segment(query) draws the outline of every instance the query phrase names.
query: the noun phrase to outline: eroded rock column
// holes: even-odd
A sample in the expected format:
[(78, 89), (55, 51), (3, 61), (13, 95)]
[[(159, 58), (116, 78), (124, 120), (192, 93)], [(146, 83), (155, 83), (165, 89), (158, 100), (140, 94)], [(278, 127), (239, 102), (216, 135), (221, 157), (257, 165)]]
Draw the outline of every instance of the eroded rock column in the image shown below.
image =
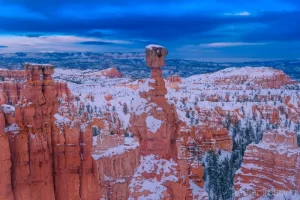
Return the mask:
[(9, 144), (9, 139), (8, 135), (4, 132), (5, 121), (4, 116), (2, 111), (0, 111), (0, 161), (0, 188), (0, 199), (9, 200), (14, 200), (12, 189), (11, 180), (11, 165), (12, 167), (11, 160), (11, 154)]
[(53, 175), (52, 166), (53, 162), (52, 160), (51, 135), (52, 129), (51, 125), (54, 120), (54, 115), (57, 111), (57, 104), (55, 84), (51, 77), (54, 72), (54, 67), (51, 65), (39, 65), (25, 64), (25, 70), (27, 81), (23, 87), (23, 96), (20, 104), (16, 106), (16, 122), (19, 128), (19, 134), (11, 139), (11, 146), (13, 157), (13, 187), (15, 199), (25, 199), (38, 200), (42, 199), (47, 200), (51, 200), (55, 199), (54, 194)]
[(151, 68), (151, 79), (147, 79), (144, 84), (146, 88), (145, 90), (140, 92), (141, 97), (147, 100), (146, 110), (149, 112), (145, 112), (140, 115), (136, 115), (131, 118), (131, 122), (132, 126), (131, 131), (140, 139), (141, 147), (141, 155), (146, 155), (153, 154), (162, 156), (166, 158), (170, 158), (177, 159), (176, 142), (175, 138), (177, 133), (177, 116), (175, 108), (173, 105), (169, 105), (165, 97), (167, 91), (164, 80), (162, 76), (162, 68), (165, 64), (164, 58), (168, 52), (164, 47), (156, 45), (149, 45), (146, 49), (146, 65)]
[[(129, 199), (138, 199), (142, 197), (146, 199), (183, 199), (190, 200), (196, 198), (190, 188), (188, 173), (188, 167), (187, 163), (178, 161), (177, 156), (176, 138), (179, 124), (177, 114), (174, 105), (169, 105), (165, 96), (167, 92), (161, 69), (165, 64), (164, 58), (168, 52), (164, 47), (157, 45), (148, 45), (146, 48), (146, 65), (151, 68), (151, 78), (145, 80), (140, 89), (140, 95), (145, 102), (145, 108), (138, 108), (130, 120), (131, 125), (130, 130), (140, 141), (140, 153), (141, 157), (139, 165), (135, 171), (132, 179), (129, 184)], [(205, 197), (200, 199), (207, 199), (206, 192), (202, 191)], [(151, 187), (144, 187), (147, 185), (151, 185)]]

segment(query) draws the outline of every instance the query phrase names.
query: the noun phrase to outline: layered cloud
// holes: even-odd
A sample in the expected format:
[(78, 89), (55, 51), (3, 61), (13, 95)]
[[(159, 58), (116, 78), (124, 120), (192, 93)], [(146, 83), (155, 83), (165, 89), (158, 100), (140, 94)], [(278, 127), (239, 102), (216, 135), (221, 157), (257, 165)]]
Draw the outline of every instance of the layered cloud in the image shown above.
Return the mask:
[[(179, 51), (180, 47), (191, 45), (200, 48), (218, 49), (216, 55), (230, 57), (230, 52), (234, 53), (234, 48), (250, 48), (254, 51), (259, 48), (273, 47), (288, 43), (297, 43), (300, 39), (300, 13), (299, 2), (295, 0), (269, 0), (239, 3), (235, 0), (209, 0), (201, 1), (193, 0), (189, 1), (173, 0), (160, 1), (156, 0), (143, 1), (131, 0), (126, 1), (120, 0), (63, 0), (42, 1), (38, 0), (12, 0), (8, 1), (0, 1), (0, 46), (7, 46), (7, 48), (1, 48), (1, 52), (18, 50), (33, 51), (43, 49), (47, 49), (55, 51), (67, 51), (71, 50), (78, 51), (90, 50), (94, 51), (127, 49), (129, 51), (142, 48), (146, 43), (160, 43), (181, 55)], [(26, 50), (25, 46), (31, 47)], [(249, 56), (254, 55), (250, 52)]]

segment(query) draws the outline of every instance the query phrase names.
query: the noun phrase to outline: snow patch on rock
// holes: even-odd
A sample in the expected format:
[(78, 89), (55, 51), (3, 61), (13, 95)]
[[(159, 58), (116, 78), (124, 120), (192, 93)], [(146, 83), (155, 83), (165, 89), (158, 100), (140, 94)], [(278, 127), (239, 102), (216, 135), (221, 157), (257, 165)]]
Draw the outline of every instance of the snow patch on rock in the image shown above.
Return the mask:
[(152, 116), (147, 116), (146, 120), (146, 124), (148, 129), (149, 130), (153, 133), (156, 133), (159, 128), (161, 127), (162, 121), (157, 119)]

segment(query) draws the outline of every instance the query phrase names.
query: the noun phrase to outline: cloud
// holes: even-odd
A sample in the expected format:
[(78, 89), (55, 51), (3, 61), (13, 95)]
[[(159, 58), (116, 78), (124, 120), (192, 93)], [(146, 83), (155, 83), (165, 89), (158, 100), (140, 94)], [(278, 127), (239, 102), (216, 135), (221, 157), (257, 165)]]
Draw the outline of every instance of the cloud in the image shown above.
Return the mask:
[(117, 43), (108, 42), (98, 41), (83, 41), (85, 42), (81, 42), (78, 44), (89, 45), (112, 45)]
[(198, 46), (203, 47), (213, 47), (211, 48), (215, 47), (217, 48), (228, 47), (245, 46), (250, 46), (261, 45), (265, 45), (265, 43), (253, 43), (237, 42), (215, 42), (217, 43), (213, 43), (201, 44)]
[[(285, 34), (293, 36), (296, 39), (300, 37), (300, 34), (292, 34), (297, 32), (292, 29), (298, 29), (297, 26), (291, 26), (289, 31), (283, 31), (278, 29), (285, 26), (286, 21), (294, 21), (294, 24), (299, 21), (296, 17), (296, 13), (294, 18), (290, 11), (277, 12), (265, 12), (240, 9), (235, 0), (230, 0), (223, 15), (217, 14), (221, 12), (214, 11), (210, 12), (206, 11), (201, 12), (197, 11), (203, 7), (211, 6), (210, 2), (200, 2), (193, 0), (182, 5), (182, 1), (177, 0), (173, 1), (169, 0), (164, 2), (165, 8), (161, 6), (161, 1), (155, 0), (140, 4), (135, 0), (124, 1), (118, 0), (105, 0), (101, 1), (95, 0), (86, 1), (80, 0), (68, 0), (62, 1), (58, 0), (46, 1), (29, 0), (25, 1), (21, 0), (13, 0), (5, 2), (8, 4), (17, 4), (33, 12), (39, 11), (42, 15), (49, 16), (44, 18), (22, 18), (22, 16), (11, 18), (7, 16), (0, 16), (0, 25), (2, 32), (12, 34), (27, 33), (29, 37), (36, 35), (76, 35), (82, 37), (114, 39), (131, 40), (138, 38), (142, 38), (149, 41), (162, 42), (171, 44), (175, 41), (180, 44), (184, 40), (185, 44), (189, 44), (198, 43), (202, 40), (207, 39), (207, 43), (213, 42), (218, 40), (229, 41), (236, 40), (244, 42), (268, 41), (268, 38), (274, 37), (274, 40), (284, 40)], [(244, 25), (244, 33), (237, 33), (233, 31), (230, 33), (214, 32), (219, 29), (225, 26), (239, 26)], [(271, 28), (262, 31), (258, 30), (253, 31), (251, 27), (255, 23), (262, 24)], [(258, 6), (266, 7), (265, 3), (258, 3)], [(140, 12), (131, 12), (133, 7)], [(219, 4), (214, 7), (222, 10)], [(239, 10), (243, 12), (232, 12), (232, 11)], [(276, 0), (269, 0), (276, 4)], [(156, 13), (165, 9), (165, 12)], [(219, 3), (224, 3), (223, 1), (218, 0)], [(231, 12), (225, 12), (230, 8)], [(276, 38), (273, 34), (275, 29)], [(72, 12), (71, 15), (65, 12)], [(276, 35), (276, 31), (281, 32)], [(207, 7), (208, 10), (213, 8)], [(150, 8), (146, 9), (146, 5)], [(114, 12), (116, 10), (121, 12)]]
[(37, 19), (33, 20), (23, 19), (16, 19), (0, 18), (0, 26), (3, 31), (12, 33), (29, 32), (33, 33), (38, 32), (52, 34), (56, 33), (57, 34), (62, 33), (75, 35), (79, 34), (87, 36), (86, 34), (92, 30), (111, 30), (117, 34), (119, 38), (144, 38), (150, 40), (167, 40), (172, 41), (181, 37), (186, 37), (192, 34), (201, 33), (214, 30), (219, 27), (230, 24), (241, 24), (255, 22), (259, 20), (253, 17), (247, 18), (239, 16), (234, 16), (226, 17), (205, 15), (200, 13), (189, 13), (181, 16), (155, 15), (139, 15), (134, 13), (124, 16), (104, 16), (97, 18), (87, 19), (65, 18)]
[(225, 13), (225, 15), (226, 15), (233, 16), (231, 15), (236, 16), (250, 16), (251, 14), (249, 12), (245, 11), (245, 12), (231, 13)]
[(97, 31), (89, 33), (84, 33), (81, 35), (85, 35), (89, 37), (102, 38), (113, 35), (111, 34), (105, 33), (100, 31)]
[[(54, 0), (49, 1), (31, 0), (14, 0), (0, 1), (0, 44), (9, 47), (1, 50), (3, 51), (20, 49), (27, 51), (62, 51), (73, 50), (83, 51), (87, 50), (106, 51), (113, 50), (132, 51), (150, 43), (157, 43), (165, 46), (171, 51), (182, 51), (181, 47), (193, 45), (198, 47), (185, 50), (188, 56), (192, 50), (197, 57), (199, 52), (204, 56), (210, 56), (212, 53), (229, 56), (241, 54), (243, 49), (249, 49), (253, 53), (274, 43), (282, 45), (286, 43), (291, 45), (300, 40), (300, 19), (299, 0), (270, 0), (262, 1), (256, 0), (243, 2), (243, 6), (238, 0), (225, 0), (206, 1), (192, 0), (188, 1), (176, 0), (167, 0), (163, 1), (155, 0), (141, 2), (137, 0)], [(264, 51), (261, 55), (272, 54), (269, 50)], [(179, 52), (177, 56), (183, 56)], [(236, 48), (240, 51), (235, 52)]]
[(34, 34), (28, 34), (24, 36), (31, 38), (34, 37), (41, 37), (43, 35), (41, 34), (36, 34), (32, 33)]
[(260, 20), (261, 18), (261, 23), (265, 24), (265, 26), (246, 33), (240, 38), (246, 42), (269, 42), (292, 41), (300, 41), (300, 9), (299, 11), (279, 12), (269, 12), (261, 13)]

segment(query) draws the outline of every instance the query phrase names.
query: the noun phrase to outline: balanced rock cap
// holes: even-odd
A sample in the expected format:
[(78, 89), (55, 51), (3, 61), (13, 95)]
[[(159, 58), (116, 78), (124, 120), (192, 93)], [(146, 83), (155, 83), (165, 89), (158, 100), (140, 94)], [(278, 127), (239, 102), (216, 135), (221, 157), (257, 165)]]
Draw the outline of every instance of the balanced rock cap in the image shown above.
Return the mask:
[(146, 47), (146, 65), (151, 68), (160, 68), (164, 66), (165, 66), (165, 62), (164, 58), (168, 53), (167, 49), (164, 47), (160, 45), (151, 44), (147, 46)]

